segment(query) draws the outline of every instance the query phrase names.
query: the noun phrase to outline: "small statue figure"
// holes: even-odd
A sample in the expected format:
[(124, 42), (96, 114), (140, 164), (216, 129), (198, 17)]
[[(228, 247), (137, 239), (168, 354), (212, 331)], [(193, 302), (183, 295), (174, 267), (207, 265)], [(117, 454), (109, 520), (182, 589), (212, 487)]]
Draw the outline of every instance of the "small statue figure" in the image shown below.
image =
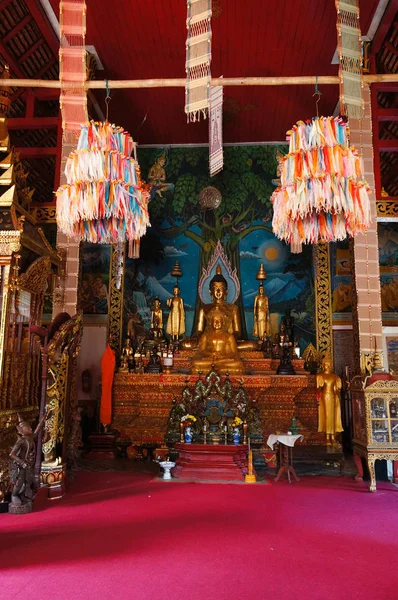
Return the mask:
[(168, 318), (166, 332), (171, 336), (172, 340), (178, 342), (179, 336), (185, 334), (185, 315), (184, 304), (183, 300), (180, 296), (180, 288), (176, 285), (173, 289), (173, 297), (167, 300), (167, 305), (171, 310)]
[(256, 295), (254, 302), (254, 316), (253, 337), (258, 337), (256, 338), (263, 339), (271, 334), (270, 325), (269, 305), (268, 298), (264, 292), (264, 288), (261, 283), (258, 289), (258, 295)]
[[(13, 488), (11, 497), (10, 512), (20, 513), (25, 512), (30, 512), (32, 508), (32, 504), (37, 488), (37, 483), (34, 477), (34, 471), (36, 455), (36, 439), (44, 424), (45, 418), (44, 414), (34, 432), (28, 422), (22, 420), (18, 415), (19, 422), (17, 426), (17, 430), (19, 438), (13, 447), (10, 453), (11, 462), (10, 469), (10, 478), (13, 483)], [(25, 510), (21, 509), (24, 505)]]
[(279, 340), (279, 347), (280, 363), (277, 369), (277, 374), (286, 375), (294, 375), (295, 373), (293, 366), (291, 362), (292, 356), (292, 344), (286, 331), (286, 328), (283, 320), (280, 327)]
[(161, 304), (159, 298), (155, 297), (152, 308), (151, 323), (150, 332), (152, 339), (156, 339), (160, 340), (163, 339), (163, 313), (161, 308)]
[(154, 346), (151, 353), (149, 361), (145, 369), (145, 372), (150, 373), (161, 373), (162, 369), (161, 360), (158, 354), (158, 350), (157, 346)]
[(122, 350), (121, 355), (121, 366), (119, 370), (121, 372), (133, 372), (135, 368), (134, 350), (131, 344), (130, 338), (126, 338), (125, 345)]
[(291, 315), (291, 311), (292, 310), (288, 309), (282, 319), (282, 323), (284, 326), (285, 331), (290, 341), (294, 339), (294, 319)]
[(270, 338), (267, 337), (263, 339), (262, 347), (261, 348), (264, 354), (264, 358), (272, 358), (273, 345), (270, 339)]
[(319, 411), (318, 432), (326, 432), (327, 444), (332, 445), (336, 442), (335, 437), (336, 433), (343, 431), (341, 419), (340, 396), (340, 392), (342, 385), (340, 377), (333, 373), (332, 368), (332, 362), (327, 355), (322, 362), (322, 372), (317, 375), (317, 387), (320, 391), (319, 404)]

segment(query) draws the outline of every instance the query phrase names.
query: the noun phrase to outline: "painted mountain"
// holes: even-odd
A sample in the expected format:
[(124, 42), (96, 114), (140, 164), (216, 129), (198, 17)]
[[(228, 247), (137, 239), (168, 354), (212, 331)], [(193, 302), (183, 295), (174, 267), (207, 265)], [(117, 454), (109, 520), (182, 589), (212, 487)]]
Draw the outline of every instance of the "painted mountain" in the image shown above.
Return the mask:
[[(273, 277), (266, 280), (264, 284), (265, 292), (268, 297), (270, 303), (275, 303), (288, 301), (298, 296), (305, 288), (307, 284), (305, 279), (302, 280), (292, 279), (286, 281), (286, 275), (284, 280), (278, 277)], [(257, 290), (250, 290), (244, 294), (244, 306), (253, 306), (254, 297), (258, 294)]]
[(144, 286), (146, 295), (153, 298), (157, 296), (162, 303), (173, 295), (167, 291), (159, 282), (155, 277), (149, 276), (146, 280)]
[(380, 260), (381, 264), (386, 264), (386, 262), (392, 260), (395, 264), (398, 260), (398, 244), (391, 239), (390, 239), (383, 245), (385, 246), (380, 247)]

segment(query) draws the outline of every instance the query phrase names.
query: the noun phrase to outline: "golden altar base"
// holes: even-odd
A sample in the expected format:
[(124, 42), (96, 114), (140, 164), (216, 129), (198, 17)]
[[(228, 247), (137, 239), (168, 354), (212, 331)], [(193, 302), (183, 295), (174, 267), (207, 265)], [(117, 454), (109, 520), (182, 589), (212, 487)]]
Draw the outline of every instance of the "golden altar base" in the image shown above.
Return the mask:
[[(317, 433), (318, 413), (316, 394), (316, 378), (304, 371), (302, 360), (292, 361), (297, 375), (282, 376), (274, 374), (280, 361), (262, 358), (259, 352), (241, 352), (247, 374), (231, 377), (232, 383), (236, 386), (242, 383), (249, 398), (257, 402), (264, 439), (271, 433), (286, 432), (290, 426), (294, 415), (306, 444), (320, 445), (325, 443), (324, 434)], [(189, 373), (191, 351), (185, 351), (174, 357), (174, 373), (168, 374), (141, 374), (117, 373), (114, 380), (113, 397), (113, 418), (112, 427), (119, 431), (121, 437), (128, 438), (135, 447), (154, 447), (164, 443), (170, 411), (174, 403), (180, 400), (184, 388), (188, 385), (193, 387), (199, 376)]]

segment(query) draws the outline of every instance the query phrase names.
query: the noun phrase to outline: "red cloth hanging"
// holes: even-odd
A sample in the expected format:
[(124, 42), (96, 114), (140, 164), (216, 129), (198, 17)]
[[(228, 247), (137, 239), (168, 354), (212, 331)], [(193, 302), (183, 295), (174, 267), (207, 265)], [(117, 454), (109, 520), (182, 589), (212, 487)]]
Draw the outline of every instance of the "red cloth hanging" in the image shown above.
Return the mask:
[(112, 390), (115, 368), (116, 363), (115, 352), (108, 343), (101, 360), (102, 388), (100, 407), (100, 420), (103, 425), (109, 425), (112, 420)]

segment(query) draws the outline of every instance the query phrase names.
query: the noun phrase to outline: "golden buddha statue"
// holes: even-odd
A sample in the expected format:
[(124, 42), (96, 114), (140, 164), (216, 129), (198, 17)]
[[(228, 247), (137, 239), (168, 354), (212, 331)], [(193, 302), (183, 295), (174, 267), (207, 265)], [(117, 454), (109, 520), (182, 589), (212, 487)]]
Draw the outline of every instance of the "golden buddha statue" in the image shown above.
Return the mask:
[(243, 364), (240, 358), (236, 341), (234, 335), (228, 332), (228, 318), (223, 311), (218, 308), (214, 308), (209, 315), (208, 312), (206, 329), (200, 338), (198, 350), (195, 354), (192, 360), (193, 372), (208, 372), (214, 366), (217, 371), (223, 374), (228, 373), (232, 375), (243, 374)]
[(223, 320), (224, 324), (223, 327), (225, 331), (234, 335), (237, 339), (241, 333), (239, 314), (237, 306), (226, 302), (225, 300), (227, 296), (228, 288), (227, 282), (222, 273), (221, 266), (218, 264), (216, 268), (216, 274), (212, 279), (210, 283), (210, 294), (213, 302), (205, 305), (200, 309), (199, 313), (197, 330), (199, 334), (204, 333), (208, 321), (211, 316), (212, 311), (216, 309), (222, 313), (224, 318)]
[(119, 372), (128, 372), (129, 370), (129, 364), (134, 358), (134, 351), (129, 337), (127, 337), (125, 342), (125, 346), (122, 348), (121, 355), (121, 362), (119, 370)]
[(178, 341), (180, 335), (183, 335), (185, 332), (185, 317), (184, 304), (183, 300), (180, 296), (180, 288), (176, 285), (173, 289), (173, 297), (167, 300), (167, 305), (171, 310), (168, 319), (166, 329), (167, 334), (171, 336), (173, 341)]
[(265, 291), (263, 286), (261, 283), (258, 289), (258, 295), (256, 295), (254, 302), (254, 316), (253, 337), (257, 337), (261, 340), (265, 339), (271, 335), (270, 321), (268, 297), (265, 295)]
[(152, 339), (163, 339), (163, 313), (161, 307), (160, 299), (156, 297), (153, 303), (151, 315), (151, 322), (150, 331)]
[[(225, 301), (228, 289), (227, 282), (222, 273), (221, 266), (217, 265), (215, 274), (210, 283), (210, 294), (213, 302), (205, 305), (199, 311), (197, 331), (201, 334), (198, 349), (192, 360), (193, 371), (207, 372), (213, 364), (217, 370), (234, 374), (243, 374), (243, 364), (237, 349), (252, 349), (258, 346), (255, 342), (247, 341), (236, 342), (241, 330), (238, 307)], [(189, 349), (189, 341), (184, 346)]]
[(335, 434), (343, 431), (341, 419), (340, 396), (340, 392), (342, 385), (340, 377), (333, 373), (332, 368), (332, 362), (327, 355), (322, 362), (323, 371), (317, 375), (317, 388), (320, 389), (319, 411), (318, 432), (326, 432), (327, 444), (335, 444)]

